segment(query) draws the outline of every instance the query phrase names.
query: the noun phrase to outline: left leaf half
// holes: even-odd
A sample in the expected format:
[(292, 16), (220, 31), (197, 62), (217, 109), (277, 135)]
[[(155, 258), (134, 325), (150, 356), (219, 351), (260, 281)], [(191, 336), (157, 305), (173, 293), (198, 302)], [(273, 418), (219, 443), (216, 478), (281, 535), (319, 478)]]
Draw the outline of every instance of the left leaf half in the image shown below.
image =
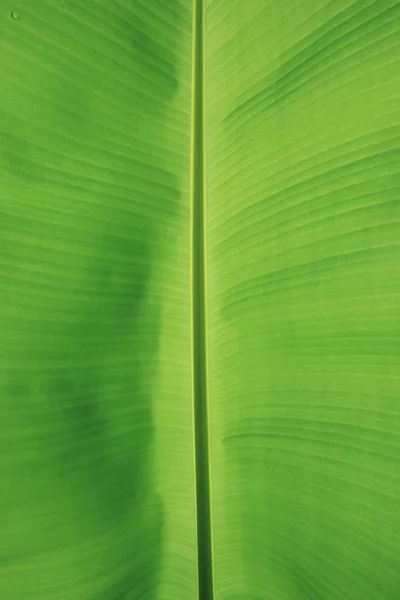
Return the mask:
[(73, 0), (25, 0), (18, 5), (0, 0), (0, 408), (0, 598), (46, 600), (188, 599), (196, 596), (196, 567), (189, 336), (189, 191), (191, 47), (192, 14), (190, 0), (90, 0), (84, 3)]

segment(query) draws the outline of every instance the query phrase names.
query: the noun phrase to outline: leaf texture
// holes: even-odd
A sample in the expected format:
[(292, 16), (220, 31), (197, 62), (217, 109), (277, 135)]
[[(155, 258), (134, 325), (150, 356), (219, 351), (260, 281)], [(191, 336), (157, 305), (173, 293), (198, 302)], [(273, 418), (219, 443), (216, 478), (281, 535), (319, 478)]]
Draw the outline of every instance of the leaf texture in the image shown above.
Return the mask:
[[(0, 594), (2, 600), (239, 600), (397, 600), (400, 587), (400, 447), (399, 278), (400, 2), (393, 0), (137, 0), (22, 0), (19, 4), (0, 0)], [(196, 47), (196, 6), (204, 11), (204, 30)], [(194, 68), (204, 49), (204, 71)]]
[(76, 1), (23, 0), (17, 12), (11, 2), (1, 1), (0, 58), (1, 95), (0, 104), (0, 211), (1, 395), (0, 480), (0, 597), (5, 600), (55, 600), (184, 599), (197, 596), (193, 476), (192, 418), (190, 402), (189, 306), (188, 272), (192, 6), (186, 0), (156, 1), (102, 0)]
[(399, 246), (400, 4), (393, 1), (304, 1), (225, 0), (206, 3), (207, 208), (210, 376), (216, 599), (221, 600), (396, 600), (400, 587), (400, 479)]

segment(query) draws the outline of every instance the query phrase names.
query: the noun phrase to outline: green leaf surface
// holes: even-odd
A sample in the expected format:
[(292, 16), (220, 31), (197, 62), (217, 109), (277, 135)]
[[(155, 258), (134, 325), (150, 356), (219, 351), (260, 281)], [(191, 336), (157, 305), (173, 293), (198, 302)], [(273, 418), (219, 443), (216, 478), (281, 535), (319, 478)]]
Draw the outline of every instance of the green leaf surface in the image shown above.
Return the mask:
[(0, 0), (0, 600), (398, 600), (400, 587), (400, 320), (399, 188), (400, 180), (400, 2), (396, 0), (125, 0)]
[(139, 2), (104, 0), (74, 1), (23, 0), (16, 21), (11, 2), (2, 1), (0, 20), (0, 172), (1, 202), (0, 265), (1, 393), (0, 416), (0, 597), (5, 600), (105, 600), (197, 597), (189, 337), (189, 197), (192, 16), (191, 1)]
[(392, 1), (309, 1), (221, 0), (207, 3), (206, 71), (207, 115), (207, 209), (211, 432), (213, 451), (213, 486), (216, 598), (222, 600), (396, 600), (400, 594), (400, 363), (399, 359), (400, 237), (399, 169), (400, 113), (400, 3)]

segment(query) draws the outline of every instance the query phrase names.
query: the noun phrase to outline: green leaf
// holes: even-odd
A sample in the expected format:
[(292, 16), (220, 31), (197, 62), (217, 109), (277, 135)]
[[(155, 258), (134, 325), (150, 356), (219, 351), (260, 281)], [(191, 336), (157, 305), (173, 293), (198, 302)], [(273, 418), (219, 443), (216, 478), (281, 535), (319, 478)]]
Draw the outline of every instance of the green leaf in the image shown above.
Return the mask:
[(396, 600), (400, 589), (400, 473), (399, 248), (400, 2), (390, 1), (309, 1), (222, 0), (207, 3), (206, 71), (207, 115), (207, 212), (210, 374), (213, 512), (215, 551), (215, 587), (217, 600)]
[(19, 20), (12, 19), (13, 4), (1, 2), (0, 35), (0, 179), (0, 306), (1, 353), (0, 456), (0, 597), (9, 600), (94, 600), (188, 598), (197, 596), (189, 336), (189, 199), (192, 21), (191, 2), (177, 0), (159, 1), (69, 0), (24, 0), (19, 6)]
[(16, 3), (0, 0), (0, 594), (1, 600), (308, 600), (397, 600), (400, 587), (400, 447), (399, 276), (400, 4), (398, 0), (297, 0), (22, 0)]

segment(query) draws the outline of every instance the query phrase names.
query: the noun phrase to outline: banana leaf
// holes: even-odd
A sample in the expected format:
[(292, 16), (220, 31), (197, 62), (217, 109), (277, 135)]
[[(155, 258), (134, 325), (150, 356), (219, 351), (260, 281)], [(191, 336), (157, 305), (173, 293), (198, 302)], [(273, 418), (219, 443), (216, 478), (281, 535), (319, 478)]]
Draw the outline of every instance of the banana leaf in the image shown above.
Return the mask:
[(25, 0), (0, 0), (0, 600), (397, 600), (400, 596), (400, 199), (400, 1), (388, 0)]

